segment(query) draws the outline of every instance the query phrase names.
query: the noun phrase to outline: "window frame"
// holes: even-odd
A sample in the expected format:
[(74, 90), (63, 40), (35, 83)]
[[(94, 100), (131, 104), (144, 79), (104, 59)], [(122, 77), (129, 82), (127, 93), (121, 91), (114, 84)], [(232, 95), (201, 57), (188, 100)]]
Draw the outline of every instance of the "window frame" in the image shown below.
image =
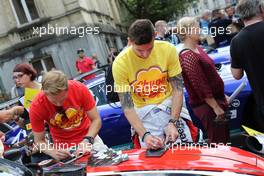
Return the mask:
[(33, 20), (31, 16), (30, 12), (28, 8), (28, 6), (26, 2), (26, 0), (18, 0), (20, 1), (22, 5), (22, 9), (25, 14), (27, 22), (23, 23), (21, 23), (17, 14), (17, 12), (14, 5), (13, 0), (9, 0), (9, 2), (11, 6), (12, 11), (15, 17), (16, 22), (18, 25), (22, 25), (26, 24), (31, 23), (38, 20), (39, 19), (39, 13), (36, 5), (34, 0), (33, 0), (38, 16), (38, 18), (37, 18)]

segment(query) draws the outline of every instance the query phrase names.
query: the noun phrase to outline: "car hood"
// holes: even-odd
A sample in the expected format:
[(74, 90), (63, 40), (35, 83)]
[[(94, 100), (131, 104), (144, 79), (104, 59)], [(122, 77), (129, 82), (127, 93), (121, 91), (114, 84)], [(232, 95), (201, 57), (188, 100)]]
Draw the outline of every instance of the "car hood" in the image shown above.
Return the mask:
[(230, 52), (230, 46), (225, 46), (227, 47), (223, 47), (215, 49), (212, 53), (209, 54), (209, 55), (214, 61), (214, 63), (229, 62), (230, 64), (230, 57), (231, 59)]
[(225, 92), (230, 94), (234, 92), (239, 85), (243, 82), (245, 82), (246, 86), (243, 90), (244, 91), (246, 91), (251, 92), (251, 88), (249, 84), (248, 85), (248, 81), (246, 73), (245, 73), (243, 78), (239, 80), (234, 79), (234, 78), (231, 72), (231, 64), (229, 63), (225, 63), (227, 64), (222, 64), (221, 68), (218, 72), (223, 81), (225, 85)]
[(243, 174), (264, 175), (264, 159), (251, 153), (235, 148), (227, 146), (221, 146), (217, 148), (208, 148), (210, 147), (191, 149), (186, 146), (182, 146), (167, 151), (163, 156), (159, 157), (145, 157), (145, 149), (136, 149), (127, 151), (123, 151), (123, 153), (127, 153), (129, 157), (129, 160), (118, 165), (114, 166), (87, 167), (87, 172), (93, 174), (102, 172), (106, 173), (109, 172), (113, 173), (114, 172), (143, 171), (170, 170), (184, 170), (207, 171), (214, 171), (221, 172), (226, 171), (238, 173)]

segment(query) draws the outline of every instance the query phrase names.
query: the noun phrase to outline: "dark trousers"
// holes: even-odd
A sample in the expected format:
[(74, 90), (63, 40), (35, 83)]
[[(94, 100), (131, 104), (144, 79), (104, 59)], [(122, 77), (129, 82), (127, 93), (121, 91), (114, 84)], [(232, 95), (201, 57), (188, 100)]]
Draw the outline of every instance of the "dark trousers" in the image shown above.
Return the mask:
[[(223, 143), (225, 144), (229, 142), (230, 138), (229, 129), (229, 125), (228, 121), (219, 123), (214, 121), (216, 117), (216, 115), (211, 107), (208, 106), (210, 105), (204, 104), (193, 108), (193, 111), (196, 117), (198, 117), (201, 121), (207, 133), (209, 143)], [(226, 109), (227, 108), (223, 105), (219, 105), (223, 108), (224, 112)]]
[(43, 153), (38, 153), (40, 152), (33, 154), (31, 157), (31, 163), (38, 163), (45, 160), (50, 159), (52, 158), (50, 156)]

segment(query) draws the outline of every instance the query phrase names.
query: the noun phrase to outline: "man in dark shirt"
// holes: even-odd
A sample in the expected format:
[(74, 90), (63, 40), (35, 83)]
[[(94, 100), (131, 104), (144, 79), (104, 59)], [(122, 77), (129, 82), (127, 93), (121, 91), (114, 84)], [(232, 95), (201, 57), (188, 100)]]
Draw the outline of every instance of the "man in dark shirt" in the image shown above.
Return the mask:
[(230, 43), (231, 39), (229, 34), (231, 34), (230, 29), (228, 29), (228, 27), (232, 22), (232, 20), (231, 19), (223, 18), (223, 14), (221, 13), (220, 9), (215, 9), (217, 10), (213, 10), (212, 15), (212, 20), (209, 24), (209, 29), (211, 34), (215, 41), (216, 47), (228, 45)]
[(233, 6), (228, 6), (225, 8), (225, 12), (227, 16), (227, 18), (232, 20), (233, 17), (235, 13), (235, 10)]
[(237, 13), (239, 14), (245, 25), (245, 28), (241, 30), (239, 34), (233, 38), (230, 51), (232, 59), (231, 66), (232, 73), (235, 79), (241, 79), (245, 71), (249, 80), (249, 82), (252, 88), (256, 103), (256, 113), (252, 112), (250, 119), (252, 127), (257, 130), (264, 132), (264, 83), (263, 79), (264, 73), (264, 52), (263, 48), (264, 40), (264, 2), (263, 0), (241, 0), (237, 6)]

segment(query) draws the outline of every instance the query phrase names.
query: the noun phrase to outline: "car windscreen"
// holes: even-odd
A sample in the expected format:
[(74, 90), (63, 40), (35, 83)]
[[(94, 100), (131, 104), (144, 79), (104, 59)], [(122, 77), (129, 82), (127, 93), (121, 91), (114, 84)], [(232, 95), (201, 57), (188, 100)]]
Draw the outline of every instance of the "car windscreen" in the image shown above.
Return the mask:
[(90, 90), (95, 99), (97, 107), (98, 106), (99, 106), (107, 104), (107, 100), (105, 90), (105, 84), (104, 82), (99, 84), (98, 84), (94, 86), (90, 87)]

